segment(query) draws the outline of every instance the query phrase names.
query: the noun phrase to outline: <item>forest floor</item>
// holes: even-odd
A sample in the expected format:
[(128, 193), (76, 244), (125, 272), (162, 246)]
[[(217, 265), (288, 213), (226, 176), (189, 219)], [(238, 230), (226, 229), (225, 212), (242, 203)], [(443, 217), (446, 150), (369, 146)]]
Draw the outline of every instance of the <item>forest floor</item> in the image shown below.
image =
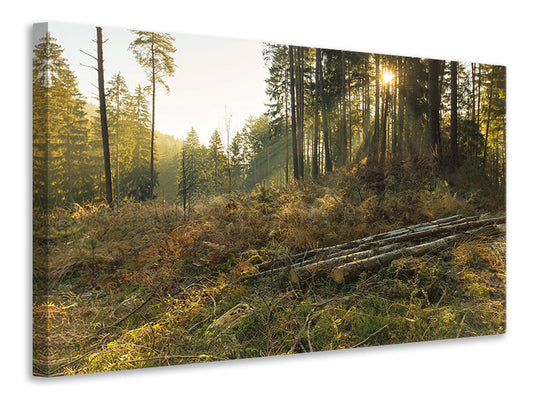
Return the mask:
[[(336, 244), (409, 225), (454, 215), (505, 214), (504, 195), (467, 186), (472, 181), (457, 174), (452, 184), (428, 180), (414, 169), (390, 168), (387, 172), (361, 166), (331, 174), (317, 183), (293, 184), (281, 189), (259, 186), (250, 194), (232, 194), (200, 202), (186, 219), (178, 206), (157, 202), (123, 204), (114, 210), (104, 206), (88, 206), (54, 210), (48, 219), (50, 228), (46, 229), (37, 214), (34, 226), (34, 373), (38, 375), (63, 375), (359, 347), (505, 333), (505, 240), (466, 240), (441, 253), (395, 260), (376, 274), (361, 276), (357, 281), (339, 285), (327, 278), (296, 287), (289, 282), (286, 271), (247, 280), (256, 263), (278, 256), (312, 248)], [(214, 321), (238, 304), (247, 304), (246, 317), (224, 329), (211, 329)]]

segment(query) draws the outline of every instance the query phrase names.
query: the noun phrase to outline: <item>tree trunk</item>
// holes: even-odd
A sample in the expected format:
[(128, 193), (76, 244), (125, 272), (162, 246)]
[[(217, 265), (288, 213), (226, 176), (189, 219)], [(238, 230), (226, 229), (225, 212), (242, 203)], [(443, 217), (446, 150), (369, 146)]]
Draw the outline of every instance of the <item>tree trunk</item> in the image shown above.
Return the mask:
[(398, 92), (399, 70), (399, 58), (400, 57), (396, 58), (395, 67), (396, 72), (394, 75), (394, 81), (392, 100), (392, 112), (391, 119), (392, 123), (391, 134), (392, 138), (391, 145), (391, 152), (393, 159), (397, 153), (397, 137), (398, 115), (397, 109), (398, 107), (397, 96)]
[(480, 128), (481, 108), (481, 88), (482, 84), (481, 80), (482, 80), (481, 68), (481, 64), (478, 64), (478, 70), (477, 77), (478, 81), (477, 88), (477, 125), (479, 130), (481, 130)]
[(380, 55), (375, 55), (375, 86), (376, 84), (375, 93), (375, 106), (374, 129), (374, 134), (372, 139), (372, 143), (371, 158), (374, 162), (378, 161), (379, 157), (378, 150), (379, 137), (380, 129), (379, 119), (380, 113), (380, 85), (379, 81), (380, 77)]
[(491, 66), (492, 71), (491, 72), (490, 88), (489, 95), (489, 99), (487, 115), (486, 131), (484, 141), (483, 166), (485, 167), (486, 163), (488, 143), (490, 125), (491, 121), (491, 113), (493, 94), (494, 69), (494, 66)]
[(323, 129), (324, 155), (325, 170), (325, 174), (332, 171), (332, 164), (330, 146), (329, 137), (330, 139), (329, 127), (328, 122), (327, 103), (324, 92), (324, 80), (323, 75), (322, 62), (321, 49), (316, 49), (318, 50), (317, 57), (317, 64), (319, 79), (319, 90)]
[(108, 132), (107, 119), (105, 95), (103, 57), (102, 34), (102, 27), (96, 27), (97, 35), (97, 53), (98, 75), (99, 98), (101, 127), (103, 147), (104, 163), (104, 167), (106, 186), (106, 199), (109, 206), (113, 205), (112, 183), (109, 144), (109, 136)]
[(398, 58), (397, 77), (397, 89), (398, 93), (397, 104), (397, 133), (395, 151), (395, 156), (401, 158), (402, 153), (402, 149), (404, 117), (404, 108), (403, 89), (404, 85), (403, 66), (403, 58)]
[(183, 178), (182, 176), (183, 186), (182, 190), (183, 204), (183, 208), (184, 220), (186, 220), (187, 212), (187, 184), (188, 186), (186, 170), (185, 153), (185, 149), (182, 148), (182, 170)]
[(320, 99), (319, 92), (319, 82), (320, 78), (319, 73), (319, 57), (321, 57), (320, 49), (316, 49), (315, 58), (315, 100), (314, 109), (315, 113), (314, 126), (314, 138), (313, 142), (312, 165), (312, 178), (316, 180), (318, 177), (318, 154), (319, 132), (320, 119), (319, 114), (319, 103)]
[(267, 161), (267, 169), (266, 174), (267, 186), (271, 186), (269, 185), (270, 181), (270, 144), (271, 130), (270, 125), (269, 123), (267, 141), (266, 145)]
[(451, 114), (450, 129), (451, 151), (451, 161), (453, 167), (457, 166), (458, 162), (458, 137), (457, 104), (457, 62), (452, 60), (451, 65)]
[(150, 165), (150, 199), (153, 199), (154, 183), (154, 155), (155, 121), (155, 103), (156, 81), (155, 63), (154, 44), (154, 38), (152, 33), (151, 53), (152, 61), (152, 109), (151, 132), (151, 142)]
[(387, 84), (385, 99), (385, 104), (382, 111), (382, 124), (381, 122), (382, 131), (380, 139), (381, 139), (381, 146), (379, 154), (379, 161), (380, 165), (384, 165), (386, 160), (387, 146), (387, 117), (389, 105), (390, 95), (390, 91), (389, 84)]
[(368, 69), (368, 60), (365, 60), (364, 91), (364, 107), (363, 122), (363, 126), (364, 136), (365, 140), (369, 140), (370, 120), (371, 117), (370, 112), (370, 106), (371, 102), (370, 93), (370, 79)]
[(471, 103), (472, 109), (472, 121), (475, 122), (476, 120), (476, 97), (475, 70), (475, 63), (471, 63), (471, 69), (472, 89), (472, 105)]
[(117, 207), (120, 202), (120, 161), (119, 157), (120, 153), (120, 148), (119, 144), (120, 138), (120, 117), (121, 113), (120, 106), (120, 88), (117, 91), (117, 121), (116, 144), (116, 187), (115, 198), (117, 205)]
[(428, 61), (429, 65), (428, 88), (429, 110), (429, 128), (431, 143), (431, 149), (434, 165), (436, 169), (435, 173), (438, 174), (440, 170), (441, 154), (441, 145), (439, 127), (439, 112), (440, 108), (439, 79), (440, 61), (438, 60), (431, 59)]
[(297, 82), (298, 94), (297, 104), (299, 111), (298, 116), (299, 154), (299, 169), (300, 179), (304, 179), (304, 87), (303, 64), (303, 47), (297, 47), (297, 61), (297, 78), (298, 78)]
[(298, 150), (298, 145), (296, 129), (296, 118), (295, 95), (295, 84), (294, 51), (294, 46), (289, 46), (290, 86), (291, 112), (291, 122), (292, 142), (293, 164), (293, 171), (295, 179), (299, 179)]
[(225, 118), (226, 138), (227, 138), (226, 142), (227, 150), (226, 149), (227, 155), (227, 162), (228, 184), (228, 194), (231, 195), (232, 189), (232, 175), (233, 165), (231, 157), (230, 146), (230, 131), (231, 115), (228, 114), (227, 109), (225, 111)]
[(340, 139), (340, 162), (341, 166), (346, 165), (347, 161), (347, 127), (346, 104), (346, 65), (345, 52), (341, 50), (341, 67), (340, 71), (341, 75), (341, 99), (340, 106), (341, 104)]
[(287, 86), (285, 83), (285, 113), (284, 117), (285, 123), (285, 183), (288, 184), (289, 182), (289, 143), (288, 120), (288, 95)]

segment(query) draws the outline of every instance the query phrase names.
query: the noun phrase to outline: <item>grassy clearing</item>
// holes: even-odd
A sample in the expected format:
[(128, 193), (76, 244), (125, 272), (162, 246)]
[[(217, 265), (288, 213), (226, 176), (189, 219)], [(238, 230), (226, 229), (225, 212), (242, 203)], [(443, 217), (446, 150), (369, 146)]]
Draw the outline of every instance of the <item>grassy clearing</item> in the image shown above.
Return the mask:
[[(252, 280), (245, 279), (255, 264), (274, 255), (342, 242), (407, 225), (460, 213), (468, 215), (494, 209), (487, 199), (481, 199), (475, 194), (457, 195), (445, 184), (429, 187), (414, 175), (397, 176), (360, 167), (348, 173), (338, 173), (319, 183), (274, 189), (259, 186), (251, 195), (233, 195), (234, 202), (223, 196), (204, 201), (186, 220), (176, 206), (162, 203), (126, 204), (115, 210), (93, 206), (55, 211), (47, 216), (49, 230), (36, 214), (34, 230), (34, 372), (41, 375), (72, 374), (348, 348), (503, 333), (505, 329), (505, 242), (478, 240), (465, 242), (442, 254), (397, 260), (374, 276), (362, 276), (357, 282), (339, 286), (328, 280), (317, 281), (303, 287), (292, 287), (283, 273)], [(221, 331), (207, 329), (217, 318), (242, 302), (251, 307), (248, 315), (229, 329)]]

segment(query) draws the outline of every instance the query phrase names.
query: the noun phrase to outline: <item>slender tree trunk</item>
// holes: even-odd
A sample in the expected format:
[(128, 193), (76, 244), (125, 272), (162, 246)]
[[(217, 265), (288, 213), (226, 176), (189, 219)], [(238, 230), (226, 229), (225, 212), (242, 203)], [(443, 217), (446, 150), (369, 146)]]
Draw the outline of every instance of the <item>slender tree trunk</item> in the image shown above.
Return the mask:
[(270, 179), (270, 142), (271, 132), (270, 123), (268, 129), (266, 148), (267, 158), (267, 169), (266, 174), (267, 186), (271, 186), (269, 185)]
[(380, 128), (379, 120), (380, 112), (380, 85), (379, 81), (380, 77), (380, 55), (375, 55), (375, 86), (376, 84), (375, 93), (375, 106), (374, 129), (374, 134), (372, 139), (372, 143), (371, 158), (374, 162), (379, 159), (378, 148)]
[(363, 105), (364, 109), (363, 114), (363, 133), (365, 140), (368, 140), (369, 131), (370, 123), (370, 95), (369, 80), (368, 63), (368, 59), (365, 59), (364, 80), (364, 85), (363, 89), (364, 93), (364, 101)]
[(291, 123), (292, 141), (293, 163), (293, 170), (295, 179), (299, 179), (298, 152), (298, 145), (296, 129), (296, 118), (295, 95), (295, 84), (294, 51), (294, 46), (289, 46), (290, 82), (291, 113)]
[(472, 87), (472, 104), (471, 102), (472, 110), (472, 121), (475, 122), (476, 118), (476, 96), (475, 71), (475, 63), (471, 63)]
[(285, 183), (288, 184), (289, 182), (289, 143), (288, 120), (288, 92), (286, 83), (285, 86), (285, 113), (284, 117), (285, 121)]
[(392, 118), (392, 142), (391, 149), (392, 157), (395, 158), (397, 154), (398, 136), (398, 97), (399, 75), (399, 56), (396, 59), (396, 72), (394, 76), (393, 106), (392, 104), (392, 108), (393, 110), (391, 120)]
[(481, 64), (478, 64), (478, 70), (477, 74), (478, 78), (477, 91), (477, 125), (479, 130), (481, 131), (480, 119), (481, 115), (481, 88), (482, 84), (481, 79), (482, 81), (481, 70)]
[[(352, 77), (350, 73), (348, 76), (348, 133), (348, 137), (349, 141), (348, 148), (348, 160), (351, 164), (352, 161), (353, 145), (353, 137), (352, 110)], [(357, 91), (353, 97), (357, 99)], [(355, 92), (355, 87), (354, 90)]]
[(155, 59), (154, 46), (154, 37), (152, 37), (151, 51), (152, 63), (152, 109), (151, 132), (151, 142), (150, 165), (150, 199), (153, 199), (154, 185), (154, 155), (155, 121), (155, 107), (156, 85)]
[(429, 59), (429, 75), (428, 79), (429, 101), (429, 130), (431, 138), (431, 149), (435, 166), (438, 170), (440, 169), (441, 155), (441, 149), (439, 127), (439, 111), (440, 107), (439, 84), (439, 78), (440, 60)]
[(403, 56), (399, 62), (398, 73), (399, 81), (398, 90), (398, 127), (397, 150), (397, 154), (399, 158), (402, 158), (403, 152), (403, 147), (405, 124), (405, 88), (404, 63)]
[(117, 205), (117, 207), (120, 202), (120, 162), (119, 157), (120, 151), (119, 147), (120, 133), (120, 125), (121, 127), (120, 118), (121, 111), (120, 108), (120, 88), (117, 91), (117, 121), (116, 144), (116, 187), (115, 198)]
[[(71, 152), (70, 127), (70, 123), (67, 117), (67, 121), (66, 138), (66, 149), (65, 160), (68, 167), (66, 170), (67, 178), (67, 200), (72, 202), (74, 201), (72, 195), (73, 188), (72, 181), (72, 169), (70, 166), (72, 165)], [(69, 113), (66, 114), (69, 115)]]
[(318, 86), (320, 78), (319, 73), (319, 56), (321, 56), (320, 49), (316, 49), (315, 58), (315, 97), (314, 112), (315, 110), (314, 129), (313, 151), (312, 156), (312, 178), (316, 180), (318, 177), (318, 154), (319, 132), (320, 119), (319, 114), (319, 103), (320, 99)]
[(487, 115), (486, 131), (485, 134), (484, 142), (483, 165), (484, 167), (486, 164), (487, 153), (489, 133), (491, 120), (491, 113), (493, 94), (494, 69), (494, 66), (491, 66), (491, 75), (489, 95), (489, 99)]
[(297, 61), (298, 79), (298, 84), (297, 86), (299, 90), (298, 100), (297, 104), (299, 109), (298, 119), (299, 137), (299, 167), (300, 179), (304, 179), (304, 88), (303, 65), (303, 47), (297, 47), (298, 63)]
[[(233, 167), (232, 165), (231, 156), (229, 152), (229, 147), (228, 150), (228, 159), (227, 163), (228, 177), (228, 194), (231, 195), (232, 189), (232, 171)], [(229, 140), (229, 136), (228, 134), (228, 138)]]
[(183, 202), (182, 207), (183, 205), (184, 220), (186, 220), (187, 212), (187, 184), (188, 186), (186, 170), (185, 154), (185, 150), (186, 149), (182, 148), (182, 163), (183, 185), (182, 192)]
[(232, 189), (232, 185), (233, 165), (231, 157), (230, 148), (230, 134), (231, 116), (225, 109), (225, 118), (226, 138), (227, 136), (226, 144), (227, 162), (228, 184), (228, 194), (231, 195)]
[(387, 84), (386, 89), (385, 99), (385, 103), (382, 112), (382, 119), (381, 128), (382, 130), (380, 138), (381, 140), (381, 146), (379, 154), (379, 162), (382, 166), (385, 164), (387, 152), (387, 118), (389, 106), (390, 96), (390, 84)]
[(340, 135), (340, 155), (341, 161), (340, 163), (343, 167), (347, 162), (347, 127), (346, 104), (346, 63), (345, 52), (341, 50), (341, 100), (340, 104), (341, 108)]
[(96, 28), (97, 36), (97, 47), (98, 81), (99, 92), (100, 114), (104, 161), (104, 167), (106, 186), (106, 199), (109, 206), (113, 205), (112, 183), (109, 144), (109, 136), (108, 132), (107, 119), (105, 95), (103, 57), (102, 30), (101, 26)]
[(327, 103), (324, 92), (324, 84), (322, 64), (322, 54), (321, 49), (317, 49), (317, 73), (319, 77), (319, 93), (323, 127), (324, 159), (324, 167), (325, 173), (332, 172), (332, 164), (329, 137), (328, 113), (327, 112)]
[(450, 123), (451, 155), (451, 159), (453, 167), (457, 166), (458, 162), (458, 131), (457, 108), (457, 62), (452, 60), (451, 65), (451, 119)]

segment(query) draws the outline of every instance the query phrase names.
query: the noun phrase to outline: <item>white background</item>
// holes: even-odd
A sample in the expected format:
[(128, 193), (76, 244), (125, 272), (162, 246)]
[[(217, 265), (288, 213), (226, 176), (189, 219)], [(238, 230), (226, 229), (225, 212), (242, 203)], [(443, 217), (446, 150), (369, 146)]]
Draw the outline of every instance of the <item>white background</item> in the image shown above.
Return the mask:
[[(526, 228), (532, 223), (530, 214), (532, 82), (533, 78), (531, 13), (526, 1), (368, 1), (363, 4), (353, 1), (277, 1), (136, 1), (118, 2), (94, 0), (84, 2), (66, 1), (23, 1), (3, 3), (0, 100), (2, 144), (1, 249), (2, 271), (0, 329), (2, 334), (0, 358), (3, 398), (76, 399), (176, 397), (221, 398), (414, 398), (526, 398), (531, 396), (532, 318), (530, 289), (532, 278), (531, 245)], [(30, 201), (31, 187), (31, 23), (50, 20), (210, 35), (395, 54), (503, 64), (508, 67), (508, 333), (502, 336), (331, 352), (313, 355), (305, 355), (73, 377), (48, 379), (31, 377), (31, 205)]]

